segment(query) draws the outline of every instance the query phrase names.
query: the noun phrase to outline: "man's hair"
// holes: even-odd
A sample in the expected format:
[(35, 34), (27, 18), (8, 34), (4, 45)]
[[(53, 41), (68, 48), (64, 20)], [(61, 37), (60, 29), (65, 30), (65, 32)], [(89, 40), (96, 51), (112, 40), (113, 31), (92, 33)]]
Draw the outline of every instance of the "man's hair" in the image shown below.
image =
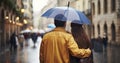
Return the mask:
[(66, 22), (66, 21), (55, 20), (54, 23), (56, 27), (64, 27)]
[(66, 22), (66, 17), (64, 16), (65, 15), (59, 14), (55, 16), (54, 23), (56, 27), (64, 27)]

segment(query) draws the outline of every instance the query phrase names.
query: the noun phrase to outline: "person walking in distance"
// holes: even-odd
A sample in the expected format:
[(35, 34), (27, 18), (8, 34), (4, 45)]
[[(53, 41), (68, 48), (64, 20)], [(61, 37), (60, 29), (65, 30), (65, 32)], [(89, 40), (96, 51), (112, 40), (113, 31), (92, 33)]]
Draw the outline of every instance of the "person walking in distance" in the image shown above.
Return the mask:
[(31, 37), (33, 41), (34, 45), (33, 48), (37, 47), (35, 45), (37, 41), (38, 35), (38, 33), (33, 32), (32, 34), (31, 32)]
[[(92, 45), (89, 38), (88, 37), (84, 29), (83, 30), (83, 25), (82, 24), (74, 23), (75, 22), (74, 20), (71, 24), (71, 32), (75, 40), (78, 45), (79, 48), (85, 49), (89, 48), (92, 49), (92, 46), (90, 45)], [(93, 58), (92, 53), (89, 57), (85, 58), (80, 58), (74, 57), (70, 55), (70, 60), (71, 62), (69, 63), (93, 63)]]
[(73, 37), (70, 33), (66, 32), (65, 28), (66, 24), (66, 21), (58, 20), (56, 19), (59, 18), (66, 18), (61, 14), (58, 15), (57, 14), (54, 20), (54, 25), (55, 23), (56, 28), (49, 32), (44, 35), (41, 43), (40, 50), (40, 63), (70, 63), (69, 54), (72, 54), (70, 55), (75, 56), (81, 58), (89, 57), (91, 53), (91, 51), (88, 47), (88, 49), (79, 49), (77, 43), (75, 42)]
[(16, 36), (15, 32), (11, 35), (10, 40), (10, 50), (13, 51), (14, 49), (14, 52), (17, 48)]

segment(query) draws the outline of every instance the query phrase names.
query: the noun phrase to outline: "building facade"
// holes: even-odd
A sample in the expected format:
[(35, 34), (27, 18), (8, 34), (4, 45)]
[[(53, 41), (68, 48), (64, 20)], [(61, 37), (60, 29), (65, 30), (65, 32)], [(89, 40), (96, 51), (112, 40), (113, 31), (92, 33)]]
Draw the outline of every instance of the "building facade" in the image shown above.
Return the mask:
[[(44, 17), (41, 17), (39, 21), (39, 29), (44, 29), (42, 30), (48, 31), (47, 28), (48, 23), (49, 24), (53, 24), (54, 23), (53, 19), (48, 18)], [(41, 15), (47, 10), (56, 6), (57, 6), (57, 0), (49, 0), (47, 4), (41, 11)], [(52, 3), (52, 4), (51, 5), (51, 3)]]
[(29, 25), (33, 25), (33, 6), (32, 1), (34, 0), (22, 0), (24, 12), (23, 11), (24, 17), (24, 19), (23, 20), (28, 22), (24, 24), (26, 24), (26, 27), (25, 28), (29, 26)]
[(8, 1), (1, 0), (0, 3), (0, 53), (8, 47), (9, 47), (9, 43), (10, 37), (13, 32), (19, 33), (21, 29), (22, 25), (21, 21), (20, 20), (19, 9), (21, 8), (22, 4), (17, 4), (20, 3), (20, 0), (19, 1), (17, 0), (11, 0), (13, 1), (9, 0), (10, 1), (6, 0)]
[(105, 35), (108, 37), (108, 42), (111, 44), (120, 44), (120, 0), (92, 0), (91, 4), (92, 6), (92, 31), (91, 35), (92, 33), (91, 37), (94, 38), (102, 37), (101, 38)]

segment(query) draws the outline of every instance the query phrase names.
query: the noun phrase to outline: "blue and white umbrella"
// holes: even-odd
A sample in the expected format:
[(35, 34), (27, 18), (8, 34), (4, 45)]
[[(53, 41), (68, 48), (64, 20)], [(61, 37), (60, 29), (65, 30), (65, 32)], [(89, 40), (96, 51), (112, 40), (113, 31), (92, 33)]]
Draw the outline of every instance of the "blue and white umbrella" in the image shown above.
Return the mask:
[[(53, 18), (54, 18), (58, 15), (60, 14), (66, 17), (64, 18), (57, 18), (57, 20), (66, 21), (72, 21), (76, 20), (79, 21), (78, 24), (90, 24), (90, 20), (85, 16), (85, 14), (79, 11), (74, 9), (75, 8), (67, 7), (53, 7), (55, 8), (51, 8), (47, 10), (43, 15), (42, 13), (42, 17)], [(65, 18), (66, 18), (66, 19), (65, 20)]]

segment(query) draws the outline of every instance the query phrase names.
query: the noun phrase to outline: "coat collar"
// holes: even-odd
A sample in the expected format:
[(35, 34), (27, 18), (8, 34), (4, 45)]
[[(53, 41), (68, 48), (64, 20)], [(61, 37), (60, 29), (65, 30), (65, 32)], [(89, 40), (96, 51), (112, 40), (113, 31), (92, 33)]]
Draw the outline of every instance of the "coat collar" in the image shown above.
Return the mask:
[(61, 31), (65, 32), (67, 31), (63, 28), (65, 27), (57, 27), (52, 31)]

